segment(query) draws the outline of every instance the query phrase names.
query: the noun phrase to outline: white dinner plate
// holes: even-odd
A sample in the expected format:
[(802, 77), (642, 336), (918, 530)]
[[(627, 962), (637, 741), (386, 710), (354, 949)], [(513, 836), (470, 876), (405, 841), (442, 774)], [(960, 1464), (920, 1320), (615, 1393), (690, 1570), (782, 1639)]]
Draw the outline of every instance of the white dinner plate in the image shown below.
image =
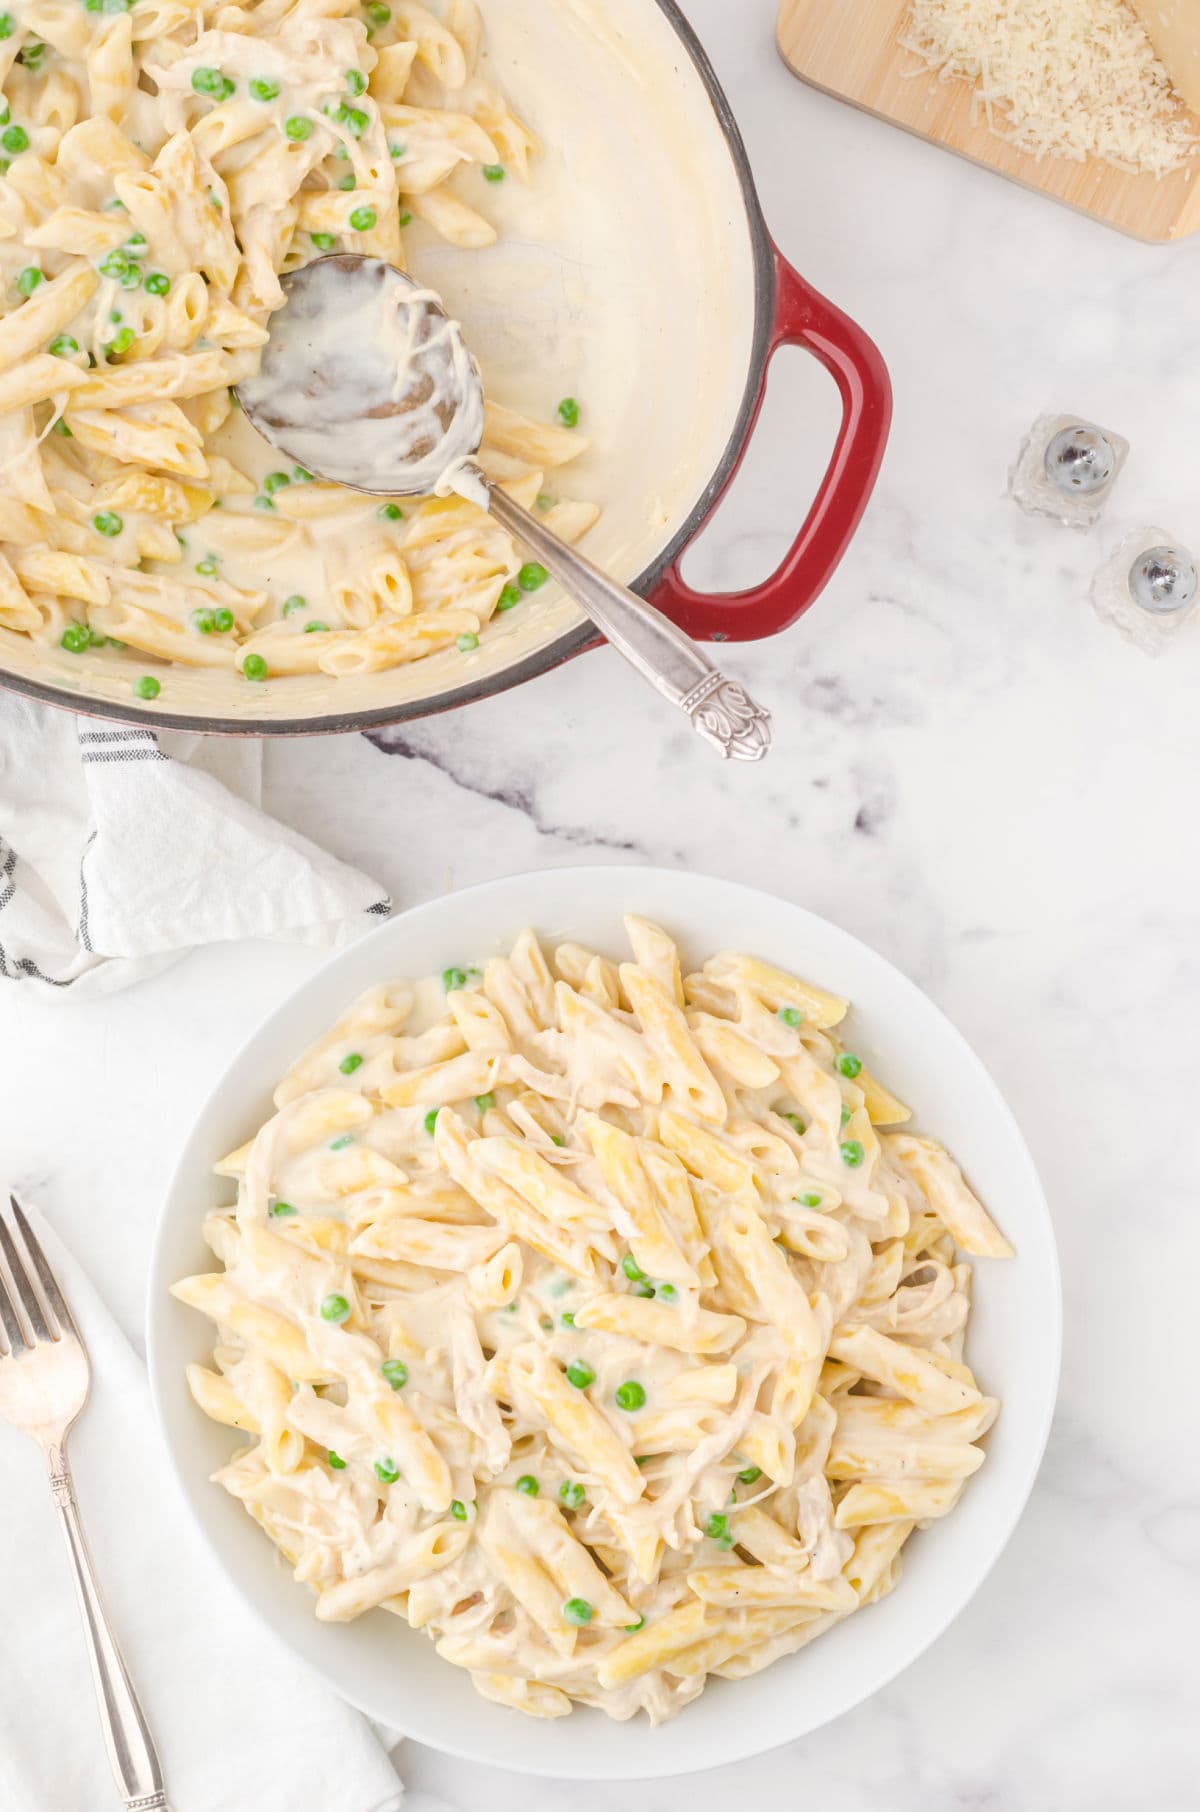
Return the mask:
[[(578, 1779), (616, 1779), (674, 1775), (732, 1762), (804, 1735), (857, 1705), (914, 1660), (963, 1609), (1000, 1554), (1031, 1491), (1049, 1429), (1059, 1370), (1061, 1316), (1058, 1265), (1049, 1213), (1030, 1154), (999, 1091), (960, 1035), (914, 985), (874, 951), (805, 909), (745, 886), (683, 872), (631, 867), (579, 867), (516, 876), (474, 887), (403, 913), (331, 960), (272, 1015), (236, 1057), (199, 1115), (165, 1199), (151, 1270), (148, 1340), (151, 1381), (168, 1446), (194, 1520), (246, 1601), (291, 1650), (370, 1716), (429, 1745), (473, 1760), (529, 1773)], [(242, 1507), (209, 1479), (240, 1438), (203, 1417), (185, 1388), (184, 1365), (210, 1358), (211, 1330), (205, 1319), (168, 1296), (171, 1281), (213, 1264), (201, 1236), (202, 1217), (230, 1186), (212, 1179), (212, 1163), (250, 1136), (272, 1112), (271, 1089), (293, 1058), (369, 986), (393, 977), (417, 977), (497, 953), (528, 923), (552, 943), (570, 938), (624, 956), (621, 916), (629, 910), (654, 919), (676, 936), (692, 962), (729, 947), (751, 951), (851, 999), (852, 1047), (915, 1109), (915, 1125), (945, 1142), (1017, 1251), (1015, 1262), (975, 1261), (976, 1291), (967, 1355), (984, 1388), (1002, 1399), (1000, 1419), (986, 1439), (987, 1459), (950, 1516), (910, 1540), (898, 1589), (796, 1654), (741, 1682), (716, 1681), (672, 1723), (652, 1730), (642, 1718), (620, 1725), (587, 1708), (561, 1720), (537, 1721), (479, 1698), (465, 1673), (439, 1659), (428, 1639), (382, 1611), (343, 1626), (316, 1622), (312, 1599)]]

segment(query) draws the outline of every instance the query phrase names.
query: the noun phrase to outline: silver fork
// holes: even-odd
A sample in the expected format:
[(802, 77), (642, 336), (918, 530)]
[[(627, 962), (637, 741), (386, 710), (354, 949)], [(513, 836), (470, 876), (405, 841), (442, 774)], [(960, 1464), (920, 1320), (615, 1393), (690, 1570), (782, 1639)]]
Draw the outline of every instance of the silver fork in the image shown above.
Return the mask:
[(146, 1721), (104, 1610), (78, 1512), (66, 1451), (67, 1434), (86, 1402), (90, 1380), (89, 1357), (39, 1241), (14, 1197), (10, 1197), (16, 1235), (0, 1209), (0, 1244), (4, 1263), (0, 1270), (0, 1417), (37, 1441), (45, 1456), (49, 1478), (70, 1554), (109, 1759), (128, 1812), (169, 1812), (158, 1759)]

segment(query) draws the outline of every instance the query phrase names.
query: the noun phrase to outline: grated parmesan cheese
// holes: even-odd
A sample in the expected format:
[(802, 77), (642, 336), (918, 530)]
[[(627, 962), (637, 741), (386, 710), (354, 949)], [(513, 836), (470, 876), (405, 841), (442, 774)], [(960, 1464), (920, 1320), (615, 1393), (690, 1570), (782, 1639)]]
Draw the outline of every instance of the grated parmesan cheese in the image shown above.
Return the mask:
[(1198, 147), (1194, 120), (1181, 106), (1143, 26), (1123, 0), (913, 0), (901, 45), (919, 56), (945, 80), (962, 79), (975, 83), (990, 129), (1036, 159), (1052, 154), (1079, 161), (1095, 156), (1128, 171), (1161, 174), (1179, 167)]

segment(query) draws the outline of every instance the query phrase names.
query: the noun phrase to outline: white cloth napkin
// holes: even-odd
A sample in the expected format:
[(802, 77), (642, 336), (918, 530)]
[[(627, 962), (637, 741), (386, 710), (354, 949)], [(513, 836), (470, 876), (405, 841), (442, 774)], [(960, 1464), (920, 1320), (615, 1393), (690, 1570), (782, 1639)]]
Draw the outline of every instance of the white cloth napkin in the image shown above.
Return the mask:
[(119, 726), (6, 697), (0, 699), (0, 998), (7, 980), (55, 998), (113, 991), (155, 972), (198, 945), (248, 937), (337, 944), (353, 937), (392, 907), (380, 886), (260, 810), (263, 743), (251, 738), (213, 738)]
[[(244, 1609), (190, 1527), (153, 1416), (145, 1369), (87, 1280), (39, 1215), (30, 1213), (92, 1358), (92, 1395), (68, 1443), (76, 1493), (106, 1604), (156, 1743), (173, 1812), (399, 1812), (404, 1790), (367, 1721), (321, 1686)], [(105, 1754), (70, 1571), (40, 1453), (32, 1442), (0, 1423), (0, 1475), (4, 1480), (0, 1574), (5, 1639), (0, 1644), (0, 1812), (102, 1812), (120, 1804)]]

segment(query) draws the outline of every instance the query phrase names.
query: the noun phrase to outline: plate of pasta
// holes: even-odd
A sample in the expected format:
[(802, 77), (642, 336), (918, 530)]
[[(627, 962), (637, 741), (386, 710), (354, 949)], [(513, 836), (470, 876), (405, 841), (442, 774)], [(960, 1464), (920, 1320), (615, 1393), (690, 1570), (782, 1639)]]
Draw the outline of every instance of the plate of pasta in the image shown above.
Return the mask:
[(482, 461), (497, 485), (701, 635), (730, 628), (718, 601), (690, 593), (675, 568), (742, 456), (775, 344), (805, 342), (839, 377), (847, 417), (823, 491), (782, 579), (738, 597), (739, 634), (767, 634), (800, 614), (826, 580), (865, 506), (887, 435), (887, 379), (872, 343), (776, 257), (762, 220), (743, 147), (708, 64), (672, 0), (429, 0), (6, 0), (0, 12), (0, 682), (51, 702), (192, 729), (276, 733), (368, 727), (464, 702), (542, 672), (595, 639), (573, 604), (487, 511), (456, 497), (378, 498), (324, 482), (262, 441), (237, 408), (236, 384), (255, 374), (290, 272), (333, 251), (383, 257), (441, 293), (480, 359), (488, 398)]
[(350, 1701), (422, 1741), (488, 1762), (550, 1775), (611, 1779), (677, 1773), (726, 1762), (806, 1733), (858, 1702), (913, 1660), (963, 1606), (1001, 1551), (1032, 1485), (1054, 1408), (1060, 1333), (1057, 1263), (1047, 1208), (1021, 1135), (978, 1060), (930, 1002), (883, 959), (814, 914), (738, 884), (657, 870), (585, 867), (493, 882), (403, 914), (327, 964), (245, 1046), (201, 1114), (166, 1198), (153, 1266), (149, 1348), (156, 1401), (191, 1512), (249, 1603)]

